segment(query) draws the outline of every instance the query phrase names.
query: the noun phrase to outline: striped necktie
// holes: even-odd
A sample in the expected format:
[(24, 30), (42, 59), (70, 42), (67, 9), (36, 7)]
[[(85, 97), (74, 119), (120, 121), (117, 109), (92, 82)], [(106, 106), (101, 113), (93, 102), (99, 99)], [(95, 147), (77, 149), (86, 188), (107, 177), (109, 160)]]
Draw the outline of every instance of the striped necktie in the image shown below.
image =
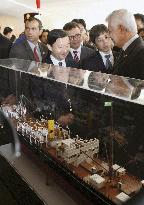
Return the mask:
[(73, 51), (74, 55), (74, 61), (77, 62), (79, 61), (78, 52), (79, 51)]

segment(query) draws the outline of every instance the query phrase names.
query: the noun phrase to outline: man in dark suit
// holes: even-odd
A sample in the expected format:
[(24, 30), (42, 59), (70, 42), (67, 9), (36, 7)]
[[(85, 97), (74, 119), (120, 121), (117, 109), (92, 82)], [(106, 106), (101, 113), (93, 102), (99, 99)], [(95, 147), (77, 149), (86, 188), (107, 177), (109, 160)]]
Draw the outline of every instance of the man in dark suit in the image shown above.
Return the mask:
[(129, 77), (139, 79), (144, 79), (144, 43), (142, 39), (138, 36), (137, 31), (137, 26), (134, 17), (130, 12), (125, 9), (122, 9), (114, 11), (107, 17), (106, 21), (108, 22), (108, 26), (112, 40), (113, 40), (115, 45), (122, 49), (122, 51), (120, 55), (114, 65), (114, 70), (113, 74)]
[(81, 61), (94, 53), (93, 49), (91, 49), (87, 47), (81, 45), (82, 41), (82, 37), (80, 29), (77, 23), (73, 22), (68, 22), (70, 23), (65, 24), (63, 28), (68, 34), (70, 42), (70, 51), (67, 57), (68, 60), (72, 60), (78, 64), (78, 66)]
[(8, 58), (9, 56), (9, 52), (12, 45), (12, 42), (7, 38), (0, 33), (0, 59)]
[(48, 47), (50, 52), (47, 55), (46, 59), (46, 63), (51, 64), (52, 64), (65, 67), (77, 67), (77, 63), (70, 59), (68, 59), (66, 58), (69, 52), (70, 48), (70, 44), (68, 35), (64, 30), (60, 29), (55, 29), (51, 31), (50, 30), (48, 37)]
[(106, 73), (112, 73), (114, 61), (116, 56), (116, 52), (112, 52), (111, 48), (112, 48), (113, 43), (109, 35), (109, 32), (107, 27), (103, 24), (99, 24), (94, 26), (93, 26), (90, 31), (90, 38), (91, 40), (95, 45), (97, 49), (93, 55), (83, 60), (80, 66), (83, 69), (85, 69), (97, 72), (100, 71)]
[(39, 42), (39, 36), (41, 35), (42, 31), (42, 24), (40, 20), (35, 18), (30, 17), (30, 18), (26, 20), (25, 25), (25, 33), (26, 39), (25, 39), (18, 44), (14, 44), (10, 51), (10, 53), (9, 57), (12, 58), (17, 58), (21, 59), (34, 61), (41, 62), (45, 61), (45, 58), (47, 54), (48, 50), (47, 46), (42, 43)]

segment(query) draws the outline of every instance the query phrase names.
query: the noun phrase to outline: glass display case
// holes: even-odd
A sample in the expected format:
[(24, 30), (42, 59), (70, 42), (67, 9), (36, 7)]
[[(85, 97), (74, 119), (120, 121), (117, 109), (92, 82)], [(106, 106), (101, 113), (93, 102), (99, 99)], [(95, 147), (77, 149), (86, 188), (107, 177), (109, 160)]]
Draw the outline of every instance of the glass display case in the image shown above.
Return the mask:
[(36, 152), (53, 168), (62, 175), (88, 198), (90, 203), (105, 204), (120, 204), (133, 197), (144, 185), (144, 128), (143, 124), (144, 114), (144, 81), (98, 72), (98, 73), (81, 69), (60, 67), (52, 65), (33, 62), (24, 60), (12, 59), (4, 59), (0, 61), (0, 96), (1, 108), (5, 115), (11, 118), (19, 135), (21, 142), (26, 144), (31, 149)]

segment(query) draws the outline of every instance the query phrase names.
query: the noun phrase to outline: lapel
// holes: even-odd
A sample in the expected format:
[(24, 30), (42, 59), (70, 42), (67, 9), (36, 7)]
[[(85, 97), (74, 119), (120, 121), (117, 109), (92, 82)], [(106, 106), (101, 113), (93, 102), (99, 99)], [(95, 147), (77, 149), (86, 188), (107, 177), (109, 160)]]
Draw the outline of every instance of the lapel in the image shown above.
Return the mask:
[(28, 40), (24, 40), (23, 43), (25, 46), (27, 54), (28, 55), (30, 60), (35, 61), (33, 52), (27, 41)]
[(46, 52), (42, 43), (38, 42), (39, 47), (41, 54), (42, 60), (42, 62), (44, 58), (45, 59), (47, 53)]
[(106, 68), (103, 61), (102, 57), (99, 51), (96, 51), (98, 56), (99, 61), (99, 65), (100, 64), (102, 69), (105, 70), (106, 70)]
[(46, 63), (49, 64), (53, 64), (52, 59), (51, 61), (50, 55), (47, 55), (46, 59)]

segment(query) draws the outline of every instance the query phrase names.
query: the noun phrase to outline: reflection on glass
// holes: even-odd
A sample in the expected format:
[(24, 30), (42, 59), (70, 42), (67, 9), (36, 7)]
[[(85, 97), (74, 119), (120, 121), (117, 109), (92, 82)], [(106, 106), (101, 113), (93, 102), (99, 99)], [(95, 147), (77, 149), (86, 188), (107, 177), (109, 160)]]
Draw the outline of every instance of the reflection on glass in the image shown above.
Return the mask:
[[(99, 72), (95, 73), (95, 72), (80, 70), (82, 69), (70, 68), (66, 68), (52, 65), (44, 63), (38, 63), (34, 61), (25, 60), (21, 59), (17, 59), (13, 58), (14, 59), (0, 59), (0, 66), (11, 69), (11, 70), (20, 71), (20, 75), (21, 77), (21, 72), (32, 73), (32, 75), (35, 75), (44, 78), (54, 79), (55, 80), (64, 83), (78, 86), (82, 87), (87, 90), (91, 89), (91, 91), (103, 93), (105, 95), (107, 95), (118, 98), (122, 98), (126, 101), (132, 101), (138, 104), (144, 104), (144, 82), (141, 80), (127, 78), (120, 76), (114, 76), (112, 75)], [(11, 76), (10, 79), (12, 78), (12, 74), (7, 74)], [(14, 74), (17, 75), (17, 72)]]
[(118, 95), (120, 97), (125, 97), (129, 98), (131, 95), (133, 87), (132, 86), (129, 82), (128, 79), (123, 77), (119, 76), (110, 75), (109, 83), (107, 85), (105, 89), (105, 93), (106, 93), (116, 96)]
[(72, 84), (82, 86), (84, 82), (84, 75), (86, 71), (81, 69), (73, 68), (71, 70), (70, 68), (69, 77), (69, 81), (68, 82)]
[(91, 72), (88, 79), (88, 84), (89, 88), (96, 90), (101, 91), (106, 87), (109, 81), (109, 75), (104, 73), (99, 72), (95, 73), (96, 72)]
[(50, 77), (56, 80), (61, 82), (66, 83), (68, 82), (69, 74), (69, 72), (70, 68), (64, 67), (60, 67), (55, 65), (51, 65), (51, 71), (48, 76), (49, 77)]

